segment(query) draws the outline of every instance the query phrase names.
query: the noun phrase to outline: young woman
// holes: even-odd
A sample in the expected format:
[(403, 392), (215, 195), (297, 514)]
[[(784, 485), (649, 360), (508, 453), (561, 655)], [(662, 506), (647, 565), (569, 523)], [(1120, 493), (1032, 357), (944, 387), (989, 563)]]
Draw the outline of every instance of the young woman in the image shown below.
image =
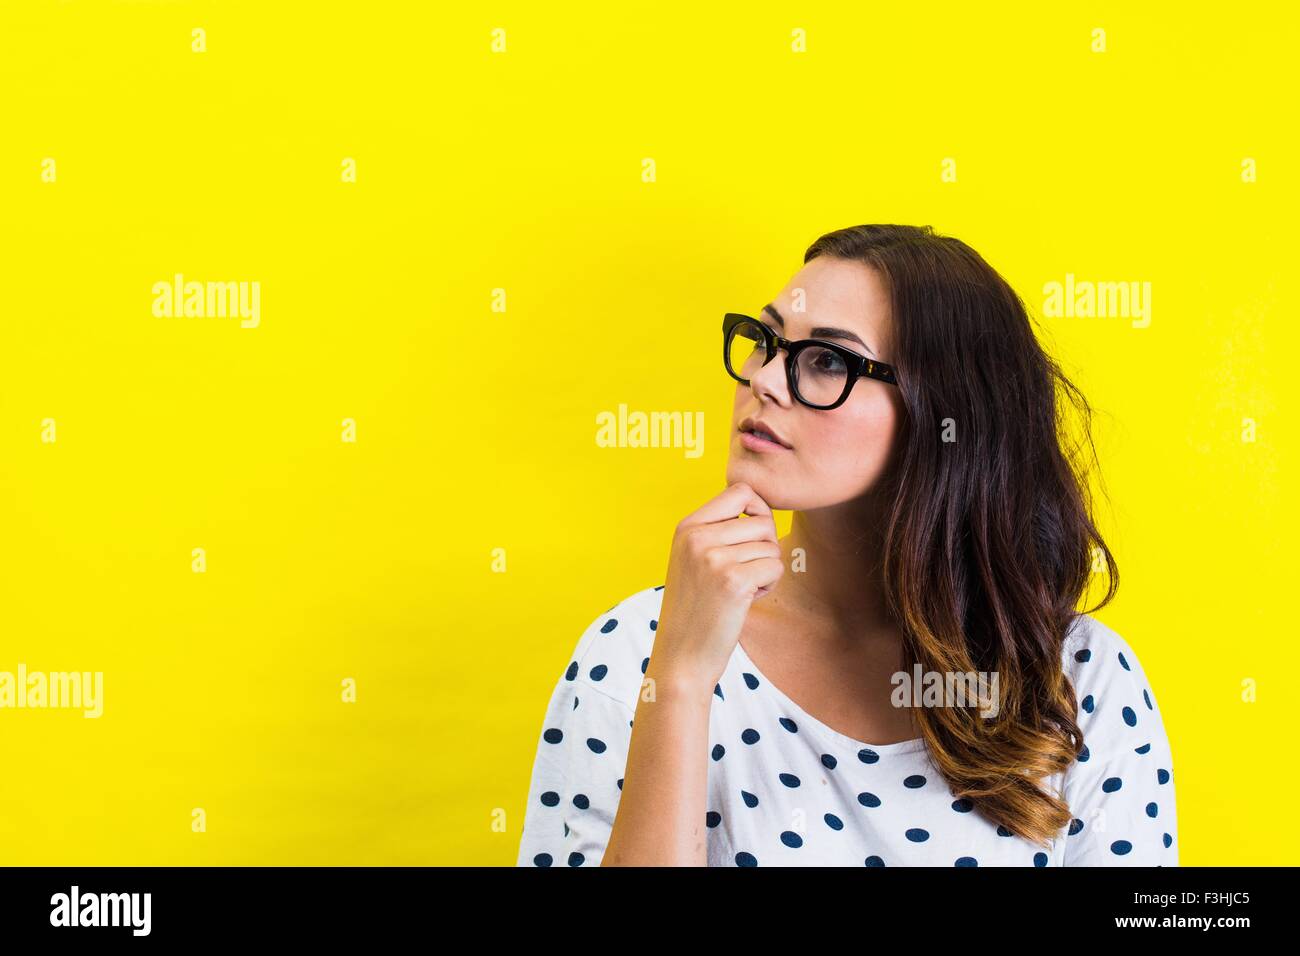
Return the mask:
[[(997, 272), (966, 244), (926, 228), (868, 224), (818, 238), (785, 289), (755, 317), (729, 313), (723, 322), (725, 368), (737, 382), (726, 489), (679, 522), (664, 584), (629, 595), (585, 630), (549, 702), (531, 780), (518, 864), (541, 866), (648, 865), (1178, 865), (1171, 749), (1151, 685), (1131, 646), (1090, 614), (1111, 600), (1118, 584), (1117, 566), (1094, 525), (1081, 449), (1091, 447), (1089, 405), (1037, 342), (1023, 303)], [(1088, 613), (1075, 611), (1094, 573), (1106, 574), (1106, 594)], [(791, 532), (777, 540), (772, 508), (793, 511)], [(1064, 411), (1081, 411), (1082, 435), (1072, 442)]]

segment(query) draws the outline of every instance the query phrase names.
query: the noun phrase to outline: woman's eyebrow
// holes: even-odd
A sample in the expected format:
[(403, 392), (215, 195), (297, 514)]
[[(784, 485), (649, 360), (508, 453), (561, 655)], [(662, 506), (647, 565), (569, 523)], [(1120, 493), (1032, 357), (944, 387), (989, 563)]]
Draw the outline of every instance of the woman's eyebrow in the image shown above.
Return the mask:
[[(836, 338), (854, 342), (860, 345), (874, 356), (874, 351), (854, 333), (844, 329), (828, 327), (816, 327), (811, 330), (810, 337), (815, 338)], [(784, 331), (784, 319), (770, 303), (761, 310), (771, 314)]]

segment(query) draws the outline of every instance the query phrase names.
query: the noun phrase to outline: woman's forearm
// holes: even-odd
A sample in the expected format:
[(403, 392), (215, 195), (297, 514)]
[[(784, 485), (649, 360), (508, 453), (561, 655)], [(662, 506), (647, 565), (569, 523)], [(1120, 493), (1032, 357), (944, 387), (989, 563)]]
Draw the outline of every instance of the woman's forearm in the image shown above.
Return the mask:
[(634, 714), (627, 763), (616, 817), (602, 860), (602, 866), (707, 866), (705, 830), (709, 721), (713, 686), (704, 687), (693, 681), (678, 678), (665, 668), (657, 668), (653, 655), (645, 673), (646, 682)]

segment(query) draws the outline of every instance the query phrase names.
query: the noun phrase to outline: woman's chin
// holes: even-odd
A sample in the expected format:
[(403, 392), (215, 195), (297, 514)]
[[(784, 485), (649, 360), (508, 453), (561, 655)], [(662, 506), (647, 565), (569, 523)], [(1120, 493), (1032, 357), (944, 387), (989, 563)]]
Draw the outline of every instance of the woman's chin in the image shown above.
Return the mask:
[(776, 504), (777, 500), (782, 498), (779, 484), (775, 482), (768, 468), (761, 462), (750, 462), (733, 456), (728, 462), (725, 481), (728, 486), (742, 481), (747, 484), (773, 509), (784, 510), (783, 506)]

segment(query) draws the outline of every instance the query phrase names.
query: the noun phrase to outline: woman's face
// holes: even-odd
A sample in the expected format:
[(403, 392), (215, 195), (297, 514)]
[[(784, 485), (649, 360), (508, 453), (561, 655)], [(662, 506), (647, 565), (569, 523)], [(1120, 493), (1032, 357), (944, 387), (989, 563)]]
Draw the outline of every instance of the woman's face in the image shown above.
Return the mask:
[[(836, 505), (857, 499), (872, 488), (887, 466), (903, 407), (897, 386), (861, 376), (842, 405), (832, 410), (811, 409), (791, 397), (785, 369), (786, 352), (782, 351), (752, 375), (748, 387), (737, 382), (726, 483), (745, 482), (772, 508), (801, 511)], [(779, 317), (768, 310), (755, 316), (789, 341), (818, 337), (891, 364), (893, 335), (888, 292), (878, 272), (864, 263), (819, 256), (805, 264), (771, 303)], [(747, 447), (740, 427), (748, 418), (763, 422), (791, 447), (757, 449)], [(860, 338), (860, 343), (847, 338), (811, 333), (814, 328), (837, 328)]]

